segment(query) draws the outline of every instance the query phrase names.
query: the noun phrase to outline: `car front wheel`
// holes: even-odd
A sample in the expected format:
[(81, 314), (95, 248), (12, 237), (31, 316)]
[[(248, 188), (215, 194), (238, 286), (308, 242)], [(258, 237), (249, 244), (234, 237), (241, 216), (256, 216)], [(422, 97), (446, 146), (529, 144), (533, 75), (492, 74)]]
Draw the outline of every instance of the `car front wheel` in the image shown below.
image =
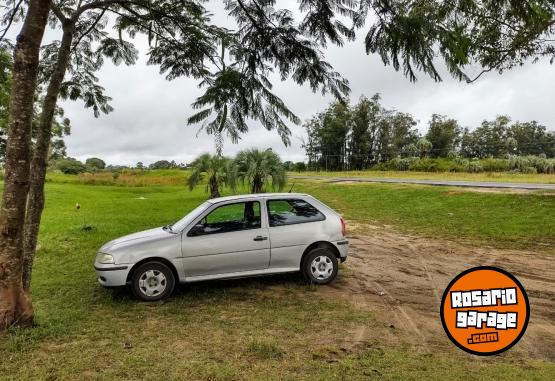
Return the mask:
[(318, 284), (328, 284), (334, 280), (338, 272), (338, 262), (334, 253), (330, 250), (326, 248), (317, 248), (310, 251), (304, 259), (302, 271), (305, 278), (309, 283)]
[(132, 289), (135, 296), (144, 301), (155, 301), (163, 299), (172, 293), (175, 283), (175, 278), (173, 273), (169, 267), (163, 263), (154, 261), (141, 264), (134, 272), (132, 280)]

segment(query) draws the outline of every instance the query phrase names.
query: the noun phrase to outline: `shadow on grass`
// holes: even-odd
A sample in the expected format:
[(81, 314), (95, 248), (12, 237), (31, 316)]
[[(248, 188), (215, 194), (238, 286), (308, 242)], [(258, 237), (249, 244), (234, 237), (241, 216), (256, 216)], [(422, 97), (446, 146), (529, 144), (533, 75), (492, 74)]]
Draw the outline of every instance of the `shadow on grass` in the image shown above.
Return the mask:
[[(203, 299), (223, 296), (237, 300), (246, 300), (251, 298), (252, 292), (259, 290), (264, 290), (276, 287), (287, 289), (305, 289), (309, 286), (302, 277), (300, 273), (288, 273), (286, 274), (266, 275), (266, 276), (220, 280), (216, 280), (188, 283), (183, 283), (177, 284), (171, 296), (163, 301), (152, 302), (149, 304), (164, 303), (170, 303), (174, 301), (192, 300), (199, 301)], [(104, 289), (108, 292), (102, 292), (103, 295), (108, 297), (111, 302), (136, 303), (149, 303), (147, 302), (142, 302), (133, 296), (131, 289), (128, 287), (115, 287), (117, 288)]]

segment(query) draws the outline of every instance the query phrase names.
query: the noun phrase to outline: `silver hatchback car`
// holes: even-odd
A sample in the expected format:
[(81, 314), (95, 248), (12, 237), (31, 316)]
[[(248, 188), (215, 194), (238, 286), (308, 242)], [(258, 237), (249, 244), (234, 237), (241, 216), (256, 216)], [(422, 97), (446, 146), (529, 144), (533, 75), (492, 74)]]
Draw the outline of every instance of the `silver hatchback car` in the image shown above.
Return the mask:
[(339, 261), (345, 261), (348, 249), (344, 221), (339, 214), (310, 195), (295, 193), (267, 193), (225, 197), (208, 200), (189, 213), (175, 224), (131, 234), (111, 241), (102, 246), (97, 254), (94, 266), (100, 285), (107, 287), (130, 285), (135, 295), (145, 301), (161, 300), (171, 294), (176, 282), (186, 283), (207, 280), (235, 278), (301, 271), (308, 282), (316, 284), (327, 284), (337, 276)]

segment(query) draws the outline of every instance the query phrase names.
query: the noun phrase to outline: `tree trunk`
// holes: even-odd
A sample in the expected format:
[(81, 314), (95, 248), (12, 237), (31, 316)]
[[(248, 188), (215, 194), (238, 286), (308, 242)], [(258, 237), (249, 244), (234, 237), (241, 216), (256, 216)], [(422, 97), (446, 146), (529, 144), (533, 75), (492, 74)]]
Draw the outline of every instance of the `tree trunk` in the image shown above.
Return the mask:
[(44, 186), (48, 160), (54, 114), (59, 93), (69, 62), (74, 32), (74, 22), (67, 19), (63, 24), (63, 36), (58, 52), (56, 65), (50, 79), (45, 97), (43, 101), (36, 142), (31, 163), (29, 192), (28, 194), (25, 218), (24, 237), (23, 274), (22, 278), (24, 290), (28, 291), (30, 287), (33, 263), (37, 242), (42, 212), (44, 208)]
[(211, 176), (209, 180), (209, 183), (211, 198), (216, 198), (221, 196), (219, 190), (219, 185), (217, 179), (218, 178), (214, 175), (215, 176)]
[(255, 194), (256, 193), (262, 193), (263, 191), (263, 183), (262, 179), (258, 176), (254, 176), (251, 188), (251, 193)]
[(31, 128), (33, 112), (33, 101), (36, 85), (40, 46), (46, 25), (51, 0), (30, 0), (22, 30), (18, 36), (14, 54), (14, 65), (9, 110), (8, 137), (6, 147), (6, 154), (4, 188), (0, 216), (0, 331), (15, 324), (25, 325), (32, 324), (33, 320), (32, 304), (22, 285), (23, 232), (26, 201), (29, 183)]

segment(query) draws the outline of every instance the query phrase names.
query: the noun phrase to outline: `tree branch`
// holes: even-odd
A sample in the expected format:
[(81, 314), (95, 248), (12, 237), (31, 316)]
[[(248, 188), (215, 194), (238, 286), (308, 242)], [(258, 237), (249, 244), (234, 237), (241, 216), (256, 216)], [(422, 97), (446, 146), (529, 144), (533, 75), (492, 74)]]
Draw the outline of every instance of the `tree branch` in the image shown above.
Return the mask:
[(135, 1), (129, 0), (98, 0), (90, 3), (85, 4), (76, 9), (75, 13), (72, 15), (72, 19), (77, 20), (81, 14), (91, 9), (100, 8), (105, 8), (116, 4), (120, 5), (131, 4), (135, 3)]
[(19, 1), (13, 10), (12, 14), (11, 14), (10, 18), (6, 27), (3, 31), (2, 35), (0, 38), (0, 42), (4, 39), (12, 24), (16, 14), (23, 1), (24, 0), (19, 0)]
[(61, 10), (60, 8), (53, 3), (51, 5), (51, 9), (54, 14), (60, 21), (63, 24), (67, 22), (69, 20)]
[(87, 30), (81, 34), (77, 40), (73, 45), (71, 52), (72, 53), (86, 35), (87, 35), (94, 29), (105, 13), (107, 9), (102, 9), (102, 11), (100, 14)]

